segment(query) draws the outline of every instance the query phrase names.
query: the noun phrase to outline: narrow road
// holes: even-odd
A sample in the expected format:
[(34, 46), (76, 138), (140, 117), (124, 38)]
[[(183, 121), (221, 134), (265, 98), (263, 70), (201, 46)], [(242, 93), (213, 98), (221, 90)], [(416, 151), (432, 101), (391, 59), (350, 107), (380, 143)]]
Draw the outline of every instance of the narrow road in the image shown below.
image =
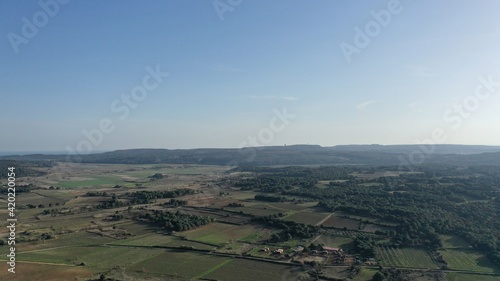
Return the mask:
[(316, 224), (316, 226), (318, 226), (322, 224), (330, 218), (333, 214), (334, 213), (330, 213), (329, 215)]

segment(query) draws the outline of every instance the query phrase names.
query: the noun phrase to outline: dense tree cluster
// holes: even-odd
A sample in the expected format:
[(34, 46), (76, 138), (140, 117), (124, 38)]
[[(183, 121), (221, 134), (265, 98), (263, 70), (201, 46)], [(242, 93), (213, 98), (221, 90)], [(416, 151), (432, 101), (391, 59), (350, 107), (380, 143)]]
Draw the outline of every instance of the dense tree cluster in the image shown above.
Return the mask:
[(380, 272), (376, 272), (373, 276), (371, 280), (374, 281), (381, 281), (385, 280), (392, 281), (400, 281), (421, 280), (426, 280), (443, 281), (447, 279), (442, 271), (428, 270), (429, 271), (420, 270), (418, 271), (409, 269), (383, 268)]
[(111, 219), (117, 221), (121, 220), (121, 218), (122, 220), (124, 216), (120, 214), (117, 212), (111, 216)]
[(154, 175), (147, 177), (150, 178), (151, 180), (155, 180), (162, 179), (166, 176), (160, 173), (155, 173)]
[(375, 240), (371, 236), (367, 235), (358, 235), (353, 241), (353, 248), (355, 252), (356, 253), (361, 255), (365, 257), (375, 257), (375, 249), (377, 244)]
[[(37, 189), (31, 184), (27, 184), (29, 185), (16, 185), (15, 189), (16, 193), (16, 194), (23, 193), (28, 193), (35, 189)], [(1, 194), (5, 194), (9, 193), (9, 190), (6, 188), (0, 188), (0, 192)]]
[(278, 233), (274, 233), (268, 241), (274, 243), (282, 242), (297, 238), (301, 239), (304, 238), (309, 238), (313, 236), (319, 232), (319, 228), (315, 226), (298, 223), (291, 221), (287, 221), (280, 219), (280, 215), (269, 215), (271, 216), (258, 217), (254, 218), (253, 221), (265, 224), (265, 225), (282, 229), (282, 231)]
[(41, 213), (45, 215), (49, 215), (49, 214), (54, 217), (58, 215), (58, 211), (55, 209), (45, 209), (45, 210)]
[(211, 217), (200, 216), (182, 213), (178, 211), (174, 213), (166, 211), (154, 210), (151, 212), (146, 212), (138, 215), (137, 219), (145, 220), (159, 226), (164, 229), (168, 231), (182, 231), (187, 230), (207, 224), (215, 221), (215, 219)]
[(264, 176), (253, 178), (243, 179), (233, 184), (237, 187), (239, 187), (243, 190), (257, 190), (263, 192), (279, 192), (292, 189), (294, 187), (310, 187), (314, 186), (317, 182), (316, 180), (297, 177), (286, 177)]
[(100, 209), (108, 209), (121, 207), (128, 206), (131, 204), (123, 201), (120, 201), (116, 195), (114, 193), (111, 200), (101, 202), (101, 203), (95, 206), (95, 208)]
[(186, 205), (188, 202), (184, 200), (180, 200), (174, 199), (173, 198), (167, 202), (166, 201), (163, 205), (167, 207), (176, 207)]
[(233, 202), (234, 203), (230, 203), (226, 206), (229, 207), (244, 207), (244, 204)]
[(131, 201), (130, 199), (131, 204), (147, 204), (153, 202), (158, 199), (165, 198), (174, 198), (186, 195), (194, 194), (195, 190), (191, 189), (183, 188), (185, 189), (180, 189), (164, 191), (138, 191), (130, 193), (126, 193), (127, 196), (132, 197)]
[(86, 193), (86, 196), (93, 197), (105, 197), (110, 195), (106, 192), (92, 191)]
[(234, 186), (239, 187), (243, 190), (257, 190), (263, 192), (268, 192), (272, 193), (281, 192), (293, 189), (294, 187), (307, 188), (312, 188), (321, 180), (351, 179), (353, 177), (349, 175), (349, 173), (357, 170), (356, 168), (334, 167), (321, 167), (317, 168), (297, 167), (276, 168), (258, 167), (245, 167), (237, 169), (240, 171), (258, 173), (257, 177), (241, 179), (233, 183)]
[(313, 168), (298, 166), (291, 166), (289, 167), (280, 168), (262, 167), (239, 167), (234, 169), (233, 171), (245, 172), (249, 172), (256, 173), (262, 176), (264, 175), (274, 177), (290, 177), (294, 178), (298, 177), (303, 178), (311, 178), (319, 180), (323, 180), (346, 179), (353, 178), (350, 173), (361, 170), (359, 168), (351, 167), (336, 167), (328, 166)]

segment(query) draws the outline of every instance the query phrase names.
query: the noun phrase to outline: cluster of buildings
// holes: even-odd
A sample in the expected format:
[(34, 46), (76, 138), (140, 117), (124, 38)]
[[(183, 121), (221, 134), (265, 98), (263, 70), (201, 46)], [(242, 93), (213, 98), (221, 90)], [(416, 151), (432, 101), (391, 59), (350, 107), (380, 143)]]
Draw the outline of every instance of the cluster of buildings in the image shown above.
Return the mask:
[[(280, 255), (284, 253), (284, 250), (282, 249), (277, 249), (271, 252), (275, 254), (280, 254)], [(271, 251), (269, 247), (266, 247), (262, 249), (263, 252), (270, 253)]]
[[(347, 264), (347, 256), (343, 249), (339, 248), (334, 248), (330, 247), (322, 246), (321, 250), (315, 250), (311, 251), (311, 255), (316, 256), (321, 256), (325, 257), (328, 261), (328, 263), (337, 264)], [(261, 251), (274, 254), (280, 255), (284, 255), (284, 249), (278, 248), (280, 249), (272, 250), (268, 247), (264, 247)], [(295, 248), (295, 252), (298, 253), (303, 252), (304, 247), (298, 246)]]
[(329, 257), (328, 262), (330, 262), (334, 264), (347, 264), (346, 255), (342, 248), (334, 248), (330, 247), (322, 246), (322, 250), (317, 253), (323, 255), (328, 255)]

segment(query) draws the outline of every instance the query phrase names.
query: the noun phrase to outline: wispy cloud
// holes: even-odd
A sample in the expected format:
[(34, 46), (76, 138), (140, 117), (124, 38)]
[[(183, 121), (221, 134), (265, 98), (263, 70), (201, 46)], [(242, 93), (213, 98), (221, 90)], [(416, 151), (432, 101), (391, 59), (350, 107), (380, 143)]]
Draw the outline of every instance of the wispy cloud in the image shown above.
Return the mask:
[(368, 101), (361, 103), (357, 105), (356, 104), (356, 109), (360, 111), (364, 111), (371, 105), (377, 102), (376, 100), (371, 100), (373, 101)]
[(247, 96), (251, 99), (257, 99), (274, 100), (298, 100), (298, 98), (297, 97), (287, 96), (275, 96), (269, 95), (271, 96)]

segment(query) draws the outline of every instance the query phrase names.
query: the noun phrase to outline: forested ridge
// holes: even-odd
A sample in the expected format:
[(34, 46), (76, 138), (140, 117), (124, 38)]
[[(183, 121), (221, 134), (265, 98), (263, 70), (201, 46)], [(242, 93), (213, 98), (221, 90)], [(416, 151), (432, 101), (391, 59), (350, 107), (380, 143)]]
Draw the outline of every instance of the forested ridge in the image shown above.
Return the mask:
[(20, 156), (19, 155), (3, 156), (0, 159), (7, 159), (21, 161), (44, 161), (48, 160), (60, 162), (93, 163), (120, 164), (157, 164), (161, 163), (176, 164), (193, 164), (239, 166), (296, 165), (399, 165), (402, 159), (408, 160), (410, 155), (418, 155), (417, 158), (427, 163), (439, 163), (471, 165), (500, 165), (500, 147), (492, 146), (452, 145), (435, 145), (428, 149), (432, 149), (433, 153), (426, 153), (419, 145), (365, 145), (322, 147), (318, 145), (292, 145), (288, 146), (246, 147), (241, 149), (231, 148), (209, 149), (138, 149), (120, 150), (108, 152), (82, 155), (50, 155), (36, 154)]

